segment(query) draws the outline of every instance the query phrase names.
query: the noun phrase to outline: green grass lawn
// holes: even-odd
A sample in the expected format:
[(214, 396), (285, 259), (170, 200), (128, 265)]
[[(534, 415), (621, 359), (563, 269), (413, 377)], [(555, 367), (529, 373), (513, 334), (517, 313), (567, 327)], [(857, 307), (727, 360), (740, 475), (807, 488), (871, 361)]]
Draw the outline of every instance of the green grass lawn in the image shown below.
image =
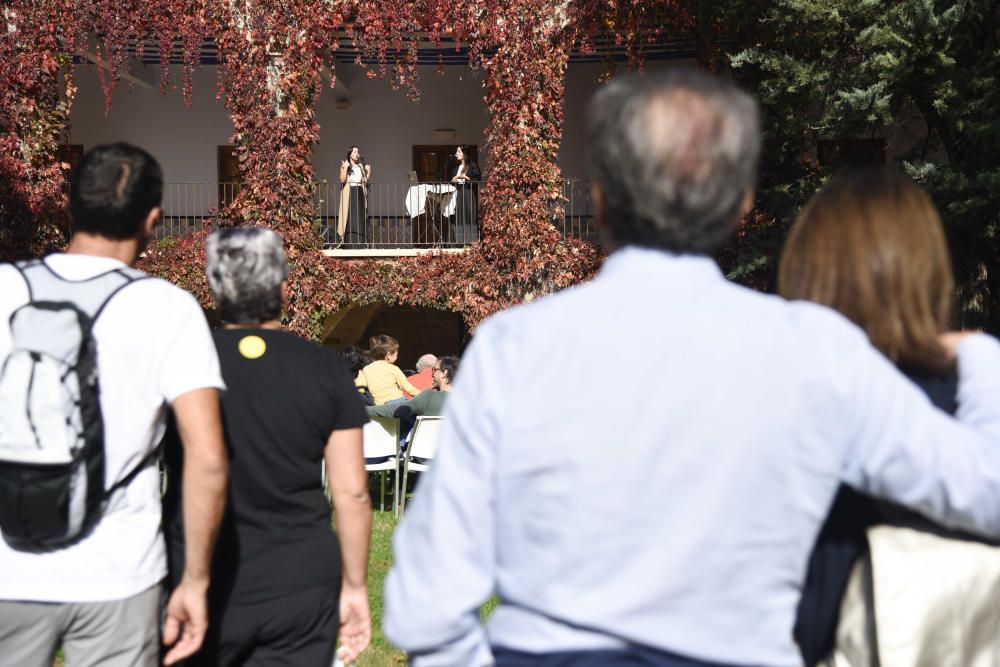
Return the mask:
[(392, 562), (391, 539), (396, 524), (391, 511), (381, 512), (376, 509), (373, 513), (373, 517), (368, 578), (369, 599), (372, 618), (372, 641), (370, 646), (360, 657), (357, 662), (358, 667), (385, 667), (395, 665), (406, 665), (405, 655), (391, 646), (382, 633), (383, 593), (384, 580)]
[[(369, 595), (373, 633), (371, 645), (357, 661), (358, 667), (385, 667), (406, 664), (405, 656), (388, 642), (382, 632), (383, 594), (384, 580), (392, 562), (391, 539), (396, 523), (392, 516), (391, 511), (381, 512), (376, 509), (373, 513), (373, 519), (368, 578)], [(481, 607), (480, 616), (485, 620), (497, 605), (497, 599), (494, 595)]]

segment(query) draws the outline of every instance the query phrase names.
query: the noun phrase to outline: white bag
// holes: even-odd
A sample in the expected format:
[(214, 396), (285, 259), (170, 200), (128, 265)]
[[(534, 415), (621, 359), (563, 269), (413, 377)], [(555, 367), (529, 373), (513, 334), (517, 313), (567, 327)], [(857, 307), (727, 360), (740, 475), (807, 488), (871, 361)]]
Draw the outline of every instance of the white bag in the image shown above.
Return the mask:
[(835, 651), (829, 664), (839, 667), (992, 667), (1000, 665), (1000, 547), (909, 528), (883, 525), (869, 529), (870, 556), (855, 565), (841, 604)]

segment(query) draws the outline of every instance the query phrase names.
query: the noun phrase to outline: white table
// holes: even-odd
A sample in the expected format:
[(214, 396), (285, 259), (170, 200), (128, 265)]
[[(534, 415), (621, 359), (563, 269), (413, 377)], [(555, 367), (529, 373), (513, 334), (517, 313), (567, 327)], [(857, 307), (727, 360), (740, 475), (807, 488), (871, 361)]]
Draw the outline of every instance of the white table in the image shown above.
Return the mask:
[(413, 218), (425, 213), (427, 198), (429, 197), (438, 199), (442, 217), (450, 217), (455, 215), (456, 206), (455, 187), (447, 184), (419, 184), (408, 187), (405, 204), (408, 215)]

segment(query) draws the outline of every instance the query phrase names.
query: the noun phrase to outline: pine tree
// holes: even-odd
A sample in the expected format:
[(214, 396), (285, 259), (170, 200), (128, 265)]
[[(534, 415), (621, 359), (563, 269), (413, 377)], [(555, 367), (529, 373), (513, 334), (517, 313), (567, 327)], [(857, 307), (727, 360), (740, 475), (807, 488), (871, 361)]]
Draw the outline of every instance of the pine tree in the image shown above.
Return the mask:
[(803, 203), (843, 163), (874, 157), (896, 164), (929, 191), (942, 214), (952, 247), (959, 293), (958, 325), (1000, 329), (1000, 150), (1000, 3), (996, 0), (756, 0), (737, 0), (720, 9), (703, 2), (702, 21), (711, 21), (736, 40), (736, 49), (716, 57), (728, 62), (736, 79), (759, 96), (765, 111), (765, 144), (758, 221), (740, 241), (733, 274), (747, 278), (772, 276), (779, 242)]

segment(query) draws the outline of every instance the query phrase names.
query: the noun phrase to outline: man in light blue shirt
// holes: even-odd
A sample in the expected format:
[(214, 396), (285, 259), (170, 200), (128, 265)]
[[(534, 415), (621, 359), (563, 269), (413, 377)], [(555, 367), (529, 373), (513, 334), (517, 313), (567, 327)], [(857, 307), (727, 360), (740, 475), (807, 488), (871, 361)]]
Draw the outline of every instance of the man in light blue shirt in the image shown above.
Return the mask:
[[(602, 88), (587, 116), (595, 206), (610, 256), (596, 280), (491, 318), (478, 329), (447, 409), (438, 457), (395, 536), (396, 562), (386, 581), (385, 630), (390, 640), (410, 653), (414, 667), (451, 666), (510, 665), (549, 664), (557, 654), (568, 665), (614, 665), (641, 654), (649, 665), (801, 665), (791, 630), (808, 555), (840, 482), (912, 508), (946, 525), (1000, 538), (1000, 344), (986, 336), (967, 336), (958, 345), (960, 423), (942, 414), (869, 344), (863, 332), (829, 309), (751, 291), (726, 281), (709, 255), (728, 238), (752, 202), (760, 144), (759, 116), (755, 101), (731, 85), (693, 70), (675, 69), (663, 74), (621, 78)], [(613, 393), (576, 391), (593, 382), (593, 368), (583, 362), (600, 349)], [(494, 591), (501, 600), (486, 629), (479, 623), (478, 606)]]

